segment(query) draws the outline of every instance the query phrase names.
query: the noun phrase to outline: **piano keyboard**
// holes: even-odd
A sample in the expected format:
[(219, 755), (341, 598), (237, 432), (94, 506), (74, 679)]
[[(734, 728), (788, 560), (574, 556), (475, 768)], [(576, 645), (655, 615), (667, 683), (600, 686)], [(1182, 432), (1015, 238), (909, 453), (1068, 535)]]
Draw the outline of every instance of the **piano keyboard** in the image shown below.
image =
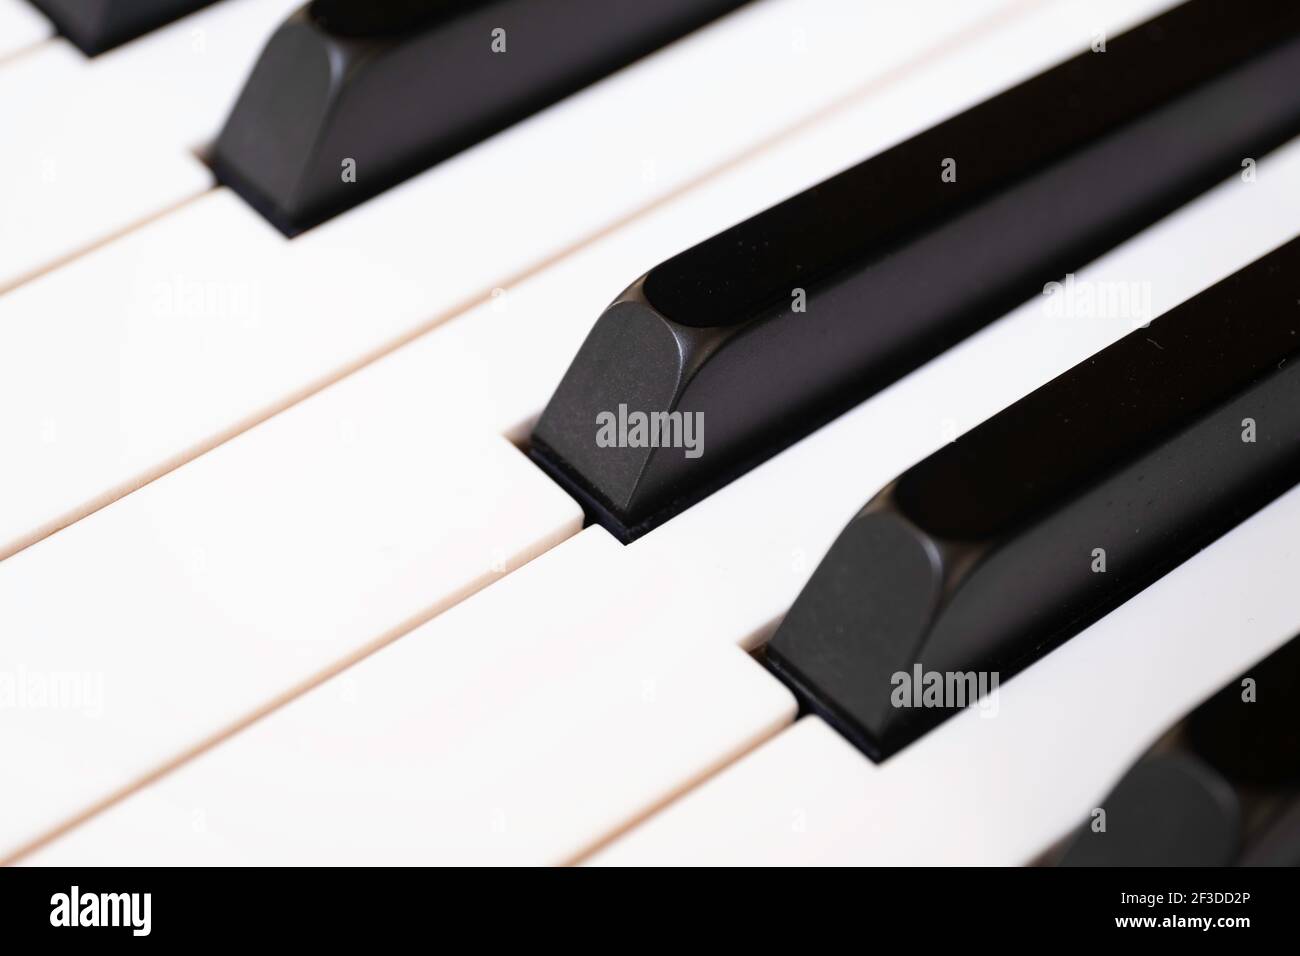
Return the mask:
[[(1242, 680), (1294, 690), (1300, 521), (1293, 353), (1300, 347), (1300, 122), (1300, 15), (1287, 3), (1210, 0), (758, 0), (640, 6), (557, 0), (547, 19), (517, 0), (460, 4), (196, 0), (0, 1), (0, 594), (0, 861), (27, 865), (360, 864), (1300, 864), (1296, 751), (1278, 731), (1296, 712), (1276, 699), (1244, 721), (1231, 698)], [(1250, 773), (1221, 756), (1237, 749), (1257, 755)], [(1088, 827), (1100, 808), (1113, 823), (1113, 840)]]

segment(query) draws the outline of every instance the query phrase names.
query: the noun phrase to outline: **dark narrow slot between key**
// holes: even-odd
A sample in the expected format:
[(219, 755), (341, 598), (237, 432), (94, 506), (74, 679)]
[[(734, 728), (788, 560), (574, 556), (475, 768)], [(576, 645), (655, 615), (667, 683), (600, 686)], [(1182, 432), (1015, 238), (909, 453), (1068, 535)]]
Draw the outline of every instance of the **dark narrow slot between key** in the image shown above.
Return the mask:
[[(1136, 762), (1081, 826), (1043, 855), (1038, 864), (1067, 866), (1300, 865), (1300, 639), (1299, 635), (1234, 678), (1164, 734)], [(1104, 811), (1105, 829), (1092, 829), (1097, 809)]]
[[(532, 436), (528, 433), (521, 436), (504, 435), (503, 437), (545, 475), (549, 479), (554, 479), (554, 475), (546, 466), (545, 459), (534, 453)], [(595, 502), (581, 500), (566, 486), (565, 490), (583, 510), (583, 530), (600, 523), (592, 518), (592, 509), (599, 506)]]

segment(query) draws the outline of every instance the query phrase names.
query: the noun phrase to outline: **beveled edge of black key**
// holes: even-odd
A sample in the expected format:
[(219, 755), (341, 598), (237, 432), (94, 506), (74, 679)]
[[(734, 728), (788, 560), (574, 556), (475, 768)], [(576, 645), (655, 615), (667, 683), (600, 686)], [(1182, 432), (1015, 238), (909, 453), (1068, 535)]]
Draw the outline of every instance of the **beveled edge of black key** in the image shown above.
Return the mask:
[[(88, 57), (97, 56), (171, 22), (212, 4), (217, 0), (178, 0), (157, 16), (114, 16), (109, 9), (112, 0), (102, 0), (98, 19), (94, 27), (88, 27), (67, 12), (68, 3), (57, 0), (29, 0), (49, 20), (59, 33)], [(73, 3), (87, 4), (96, 0), (69, 0)]]
[[(929, 592), (906, 608), (925, 610), (912, 616), (926, 623), (915, 633), (899, 626), (885, 631), (896, 643), (866, 657), (868, 661), (882, 656), (899, 665), (914, 666), (916, 656), (902, 656), (909, 639), (925, 635), (964, 577), (982, 563), (981, 555), (994, 552), (973, 539), (917, 526), (905, 503), (904, 487), (909, 479), (955, 456), (962, 441), (983, 433), (997, 433), (998, 423), (1015, 422), (1016, 412), (1059, 392), (1066, 383), (1078, 384), (1080, 375), (1093, 376), (1100, 362), (1126, 360), (1128, 351), (1150, 349), (1163, 328), (1190, 335), (1197, 317), (1220, 323), (1229, 322), (1233, 311), (1244, 309), (1255, 315), (1268, 304), (1288, 308), (1295, 291), (1288, 285), (1292, 263), (1300, 257), (1300, 239), (1294, 238), (1161, 315), (1146, 329), (1137, 330), (1082, 361), (909, 468), (869, 500), (841, 530), (765, 648), (765, 665), (794, 692), (804, 713), (816, 713), (875, 762), (885, 759), (967, 707), (916, 707), (893, 721), (880, 736), (860, 726), (860, 719), (835, 703), (833, 689), (815, 688), (781, 649), (782, 633), (805, 603), (818, 601), (827, 587), (841, 603), (866, 592), (863, 584), (846, 590), (831, 573), (843, 565), (843, 553), (878, 516), (907, 532), (907, 540), (931, 558), (931, 581), (898, 577), (915, 569), (898, 568), (902, 553), (890, 551), (890, 595), (901, 585), (926, 584)], [(962, 663), (961, 670), (996, 670), (1000, 685), (1131, 598), (1229, 530), (1217, 525), (1197, 529), (1174, 554), (1147, 564), (1065, 618), (1037, 633), (1032, 644)], [(1245, 502), (1235, 526), (1282, 493), (1296, 478), (1292, 467), (1285, 486), (1268, 483)], [(1020, 506), (1028, 512), (996, 532), (998, 541), (1009, 527), (1021, 528), (1044, 508), (1031, 501)], [(1261, 292), (1277, 301), (1238, 303), (1242, 288), (1256, 282)], [(1267, 327), (1276, 338), (1273, 348), (1287, 342), (1288, 355), (1296, 350), (1296, 339), (1286, 337), (1287, 324)], [(1189, 421), (1206, 421), (1208, 397), (1179, 414), (1193, 416)], [(1190, 430), (1185, 423), (1172, 428), (1162, 424), (1156, 435), (1169, 440)], [(1225, 400), (1235, 380), (1220, 377), (1211, 392)], [(1283, 374), (1281, 365), (1271, 371), (1260, 365), (1257, 372), (1270, 378)], [(818, 647), (805, 644), (800, 653), (817, 661)], [(1222, 375), (1246, 374), (1249, 366), (1229, 366)], [(1118, 474), (1116, 465), (1106, 465), (1106, 473)], [(856, 609), (850, 600), (846, 614)]]
[[(622, 507), (599, 487), (609, 478), (606, 460), (592, 473), (577, 466), (564, 450), (571, 435), (586, 444), (586, 435), (576, 429), (590, 427), (593, 440), (595, 425), (589, 414), (597, 410), (611, 410), (629, 399), (623, 378), (612, 384), (597, 371), (616, 362), (623, 370), (636, 370), (638, 378), (655, 377), (646, 371), (646, 364), (655, 361), (674, 385), (672, 398), (659, 403), (649, 402), (645, 411), (684, 411), (676, 406), (700, 370), (736, 336), (745, 334), (750, 324), (742, 322), (703, 327), (679, 322), (659, 309), (645, 296), (645, 284), (655, 269), (639, 277), (602, 312), (578, 349), (533, 429), (527, 452), (530, 458), (582, 505), (590, 522), (604, 526), (620, 543), (631, 543), (758, 467), (858, 404), (863, 381), (877, 390), (896, 378), (899, 372), (862, 378), (850, 388), (828, 393), (822, 401), (808, 405), (797, 420), (768, 429), (755, 440), (714, 455), (720, 466), (704, 461), (666, 490), (645, 492), (653, 503), (646, 507)], [(630, 313), (645, 318), (668, 333), (660, 341), (672, 349), (648, 360), (649, 350), (610, 329), (610, 325)], [(677, 454), (681, 450), (668, 447), (650, 450), (635, 481), (618, 483), (622, 495), (632, 501), (645, 487), (645, 472), (657, 453)], [(560, 441), (547, 438), (560, 421)], [(599, 384), (574, 381), (585, 372)], [(910, 361), (907, 370), (921, 363)], [(613, 386), (617, 393), (604, 394)]]
[(214, 150), (207, 158), (207, 163), (218, 185), (228, 188), (241, 198), (247, 205), (287, 239), (292, 239), (329, 218), (325, 217), (316, 222), (306, 223), (296, 222), (282, 207), (255, 186)]
[[(635, 521), (629, 521), (629, 511), (615, 503), (608, 492), (603, 492), (596, 486), (603, 480), (620, 488), (628, 499), (634, 498), (639, 480), (656, 448), (644, 449), (643, 460), (631, 482), (611, 474), (609, 456), (596, 456), (592, 461), (601, 463), (594, 482), (561, 448), (571, 440), (585, 444), (586, 421), (590, 423), (591, 441), (595, 440), (596, 423), (590, 412), (609, 410), (613, 397), (623, 399), (628, 396), (603, 396), (583, 382), (574, 379), (584, 371), (586, 356), (598, 350), (612, 323), (647, 319), (649, 331), (661, 329), (668, 334), (662, 343), (674, 345), (655, 357), (656, 372), (674, 385), (672, 400), (680, 395), (682, 382), (687, 373), (681, 341), (682, 330), (650, 304), (643, 293), (646, 276), (639, 277), (602, 311), (559, 383), (530, 434), (528, 456), (582, 506), (589, 520), (602, 525), (624, 545), (648, 532), (678, 511), (682, 503), (676, 499)], [(620, 348), (638, 353), (638, 361), (647, 362), (650, 343), (643, 341), (631, 342), (617, 331), (612, 337)]]
[[(322, 46), (322, 54), (332, 65), (333, 75), (320, 91), (321, 101), (327, 107), (322, 114), (322, 123), (328, 123), (328, 116), (338, 92), (340, 77), (335, 63), (337, 59), (353, 57), (366, 48), (381, 46), (385, 41), (333, 35), (312, 16), (313, 3), (309, 2), (289, 13), (268, 38), (258, 54), (207, 155), (207, 162), (218, 183), (231, 189), (270, 224), (289, 239), (315, 227), (355, 205), (352, 196), (335, 204), (294, 212), (279, 202), (228, 159), (226, 143), (235, 125), (248, 110), (247, 101), (267, 94), (259, 84), (265, 71), (272, 71), (278, 65), (271, 60), (281, 54), (279, 48), (292, 34), (299, 33), (315, 38)], [(296, 64), (295, 56), (286, 56), (286, 65)]]
[[(308, 0), (281, 23), (261, 50), (206, 160), (220, 183), (231, 188), (275, 228), (289, 239), (339, 216), (534, 115), (663, 46), (715, 20), (751, 0), (691, 0), (692, 12), (664, 20), (676, 7), (641, 5), (659, 18), (638, 37), (623, 37), (618, 56), (584, 56), (582, 69), (564, 77), (547, 76), (494, 101), (476, 117), (454, 119), (418, 144), (382, 157), (368, 174), (349, 181), (347, 190), (327, 189), (314, 162), (317, 147), (337, 132), (337, 117), (387, 116), (387, 110), (353, 110), (348, 82), (358, 71), (396, 55), (405, 63), (413, 62), (403, 47), (414, 42), (433, 44), (416, 50), (423, 64), (443, 65), (448, 50), (464, 50), (465, 32), (480, 22), (493, 23), (501, 8), (526, 9), (535, 16), (538, 5), (517, 0), (480, 0), (475, 4), (425, 3), (405, 0), (379, 15), (370, 10), (350, 12), (342, 19), (334, 16), (325, 0)], [(308, 90), (296, 99), (320, 107), (309, 135), (280, 152), (257, 149), (258, 127), (267, 125), (271, 142), (285, 142), (276, 107), (282, 110), (284, 84), (301, 80)], [(328, 62), (331, 76), (317, 92), (298, 69), (301, 50), (294, 51), (289, 35), (311, 36)], [(416, 113), (423, 118), (446, 118), (436, 104)], [(441, 77), (452, 89), (462, 76)]]
[[(970, 568), (977, 563), (982, 552), (977, 545), (937, 538), (918, 528), (896, 506), (896, 493), (899, 479), (895, 479), (870, 498), (843, 527), (787, 612), (786, 617), (802, 602), (817, 602), (821, 597), (817, 590), (822, 581), (818, 573), (837, 549), (854, 544), (853, 539), (873, 517), (905, 525), (928, 560), (932, 579), (927, 583), (933, 592), (927, 622), (940, 610), (947, 595), (953, 591)], [(960, 711), (952, 708), (912, 708), (905, 718), (895, 722), (888, 733), (881, 735), (871, 734), (855, 719), (836, 705), (831, 696), (817, 691), (795, 663), (785, 657), (773, 638), (764, 647), (763, 664), (795, 694), (801, 715), (815, 714), (874, 762), (882, 762)]]
[(51, 22), (60, 36), (64, 37), (88, 57), (93, 57), (116, 45), (116, 40), (99, 29), (87, 29), (83, 22), (79, 21), (69, 14), (64, 3), (53, 0), (31, 0), (32, 4)]
[[(232, 190), (286, 238), (295, 237), (346, 212), (405, 181), (444, 155), (441, 147), (383, 175), (369, 177), (351, 184), (334, 202), (305, 202), (300, 209), (291, 209), (274, 198), (227, 157), (227, 135), (251, 108), (245, 102), (269, 94), (258, 82), (263, 80), (262, 71), (287, 70), (299, 76), (299, 50), (282, 54), (278, 47), (296, 33), (318, 42), (322, 56), (330, 65), (331, 75), (319, 92), (322, 107), (317, 136), (331, 124), (346, 77), (360, 65), (389, 48), (412, 39), (407, 33), (421, 36), (432, 33), (463, 16), (464, 10), (432, 10), (426, 13), (404, 11), (391, 29), (366, 28), (346, 22), (336, 30), (320, 12), (318, 0), (310, 0), (288, 14), (263, 45), (212, 146), (207, 161), (218, 182)], [(303, 161), (310, 157), (310, 147), (304, 143)], [(298, 172), (300, 178), (306, 170), (305, 164)], [(283, 54), (282, 64), (273, 60)], [(468, 136), (463, 147), (474, 140)]]
[[(644, 487), (643, 476), (656, 454), (680, 454), (680, 449), (668, 447), (647, 450), (643, 464), (633, 481), (609, 482), (608, 457), (594, 473), (576, 466), (563, 449), (572, 435), (585, 444), (583, 430), (589, 427), (594, 441), (595, 423), (591, 411), (612, 410), (629, 398), (619, 379), (619, 394), (606, 395), (588, 383), (573, 380), (587, 370), (592, 352), (603, 352), (603, 365), (619, 359), (600, 344), (611, 324), (628, 315), (645, 319), (666, 333), (661, 339), (663, 353), (648, 360), (648, 349), (617, 334), (608, 336), (625, 358), (636, 357), (625, 366), (638, 369), (644, 379), (646, 362), (655, 362), (675, 386), (671, 399), (646, 410), (678, 410), (675, 405), (700, 369), (743, 325), (700, 327), (679, 323), (656, 308), (645, 296), (644, 287), (650, 272), (638, 278), (601, 313), (550, 398), (529, 439), (527, 455), (582, 506), (590, 523), (600, 524), (624, 545), (633, 542), (757, 467), (806, 435), (803, 427), (772, 430), (750, 449), (725, 455), (721, 467), (703, 463), (695, 470), (699, 474), (651, 497), (656, 503), (646, 509), (620, 507), (599, 485), (617, 485), (623, 496), (632, 501)], [(802, 422), (813, 422), (814, 430), (852, 407), (838, 395), (808, 412)], [(558, 432), (557, 440), (548, 437), (548, 432)]]

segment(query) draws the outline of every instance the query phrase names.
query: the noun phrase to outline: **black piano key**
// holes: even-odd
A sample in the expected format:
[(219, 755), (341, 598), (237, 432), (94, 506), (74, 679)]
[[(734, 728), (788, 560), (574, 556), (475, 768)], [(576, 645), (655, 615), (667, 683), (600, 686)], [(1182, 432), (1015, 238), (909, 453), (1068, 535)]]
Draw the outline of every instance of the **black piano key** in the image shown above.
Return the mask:
[[(636, 281), (599, 319), (553, 396), (533, 433), (532, 456), (619, 538), (628, 542), (940, 352), (1220, 180), (1241, 171), (1242, 156), (1256, 157), (1300, 131), (1300, 5), (1264, 5), (1248, 14), (1224, 0), (1194, 0), (1111, 41), (1106, 52), (1083, 54), (670, 259)], [(675, 446), (688, 423), (702, 424), (705, 439), (695, 455)], [(636, 429), (637, 417), (669, 412), (657, 422), (674, 430), (667, 438)], [(943, 160), (956, 159), (956, 181), (943, 181)], [(620, 434), (600, 434), (613, 415)]]
[(216, 144), (212, 162), (217, 175), (290, 236), (351, 207), (570, 94), (742, 4), (748, 0), (547, 0), (314, 0), (290, 16), (267, 43)]
[(1300, 867), (1300, 795), (1293, 795), (1291, 802), (1256, 834), (1241, 856), (1239, 866)]
[(1058, 865), (1174, 866), (1183, 865), (1300, 866), (1300, 643), (1299, 636), (1246, 671), (1192, 711), (1133, 766), (1103, 803), (1105, 831), (1098, 830), (1092, 816), (1059, 853)]
[[(1247, 785), (1263, 787), (1288, 786), (1300, 791), (1300, 642), (1300, 637), (1289, 642), (1204, 703), (1188, 718), (1186, 731), (1190, 748), (1202, 759), (1233, 779)], [(1252, 682), (1248, 687), (1241, 682), (1248, 679)], [(1300, 434), (1291, 439), (1300, 442)]]
[(57, 29), (87, 55), (95, 55), (211, 4), (215, 0), (31, 0), (53, 22)]
[(1297, 238), (1045, 385), (908, 470), (868, 502), (836, 540), (767, 646), (767, 662), (797, 693), (806, 708), (822, 715), (873, 759), (887, 756), (953, 712), (963, 700), (936, 698), (944, 707), (915, 706), (915, 698), (891, 699), (902, 674), (920, 673), (916, 682), (965, 674), (1007, 677), (1143, 588), (1300, 480), (1300, 245)]
[[(1064, 866), (1225, 866), (1233, 864), (1241, 844), (1241, 814), (1233, 788), (1209, 767), (1184, 753), (1149, 756), (1128, 773), (1100, 807), (1106, 816), (1090, 818), (1058, 863)], [(1098, 820), (1104, 822), (1104, 829), (1094, 828)]]

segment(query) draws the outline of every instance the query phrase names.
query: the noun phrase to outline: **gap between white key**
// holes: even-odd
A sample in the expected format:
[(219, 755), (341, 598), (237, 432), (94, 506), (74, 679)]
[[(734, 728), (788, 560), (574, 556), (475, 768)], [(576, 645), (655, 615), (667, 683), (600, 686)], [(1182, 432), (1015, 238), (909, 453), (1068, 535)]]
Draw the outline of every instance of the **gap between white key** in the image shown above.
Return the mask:
[[(582, 606), (591, 580), (610, 580), (617, 590), (611, 595), (599, 589), (608, 620), (586, 620), (583, 625), (602, 635), (628, 631), (647, 648), (662, 643), (678, 615), (689, 622), (690, 637), (750, 645), (778, 617), (825, 546), (867, 493), (942, 441), (942, 419), (956, 404), (960, 415), (982, 418), (1131, 329), (1131, 319), (1077, 323), (1052, 319), (1043, 302), (1035, 301), (632, 546), (600, 559), (581, 582), (566, 573), (538, 591), (547, 603), (531, 609), (552, 627), (565, 625), (565, 608)], [(1136, 272), (1152, 283), (1153, 308), (1160, 312), (1289, 237), (1288, 223), (1300, 223), (1300, 209), (1290, 185), (1300, 180), (1300, 155), (1293, 146), (1260, 165), (1268, 171), (1254, 187), (1226, 184), (1081, 273), (1084, 281), (1120, 281)], [(512, 614), (513, 604), (490, 608), (491, 590), (474, 601), (475, 614)], [(227, 760), (217, 754), (239, 754), (249, 736), (243, 733), (203, 759)], [(262, 740), (278, 726), (277, 714), (249, 730)], [(480, 624), (471, 633), (478, 641), (509, 626), (504, 617), (499, 627)], [(446, 616), (428, 626), (442, 633), (470, 611), (468, 602), (459, 617)], [(852, 453), (870, 440), (882, 450), (868, 461)], [(982, 371), (991, 366), (1008, 369), (1007, 376), (991, 381)], [(671, 594), (676, 604), (645, 604), (647, 592), (654, 598)], [(815, 495), (792, 493), (812, 481), (818, 482)], [(799, 548), (806, 552), (802, 570), (791, 560)], [(757, 527), (751, 517), (757, 512), (771, 520)], [(156, 785), (166, 790), (183, 770)], [(728, 542), (727, 547), (695, 546), (700, 542)], [(1196, 236), (1215, 235), (1214, 244), (1197, 242)], [(1176, 261), (1165, 253), (1173, 247), (1181, 252)], [(377, 668), (387, 659), (380, 655), (370, 659)], [(627, 608), (640, 611), (627, 621)], [(570, 552), (568, 542), (556, 554)]]
[[(383, 249), (384, 215), (421, 216), (415, 197), (451, 201), (436, 189), (518, 144), (534, 141), (567, 115), (551, 111), (289, 243), (277, 234), (222, 189), (0, 298), (0, 335), (22, 336), (25, 357), (0, 379), (29, 403), (48, 409), (48, 422), (17, 422), (0, 440), (16, 466), (6, 475), (9, 515), (0, 514), (0, 558), (7, 557), (149, 482), (377, 359), (491, 296), (493, 289), (516, 285), (669, 202), (677, 200), (845, 111), (849, 106), (952, 54), (1007, 21), (1027, 5), (1023, 1), (998, 11), (808, 115), (807, 111), (763, 136), (651, 191), (613, 216), (587, 211), (593, 228), (579, 230), (540, 257), (519, 245), (511, 251), (514, 273), (445, 276), (430, 290), (428, 271), (412, 261), (412, 251), (369, 265), (355, 251)], [(240, 330), (239, 316), (186, 316), (184, 322), (164, 323), (148, 313), (148, 290), (188, 274), (223, 276), (222, 269), (235, 273), (218, 281), (233, 285), (236, 275), (257, 276), (274, 318), (255, 330)], [(347, 316), (331, 315), (363, 282), (378, 289), (374, 303)], [(295, 292), (349, 273), (355, 279), (348, 287), (295, 303)], [(114, 287), (125, 272), (141, 286), (134, 298)], [(126, 310), (127, 316), (94, 314), (107, 302)], [(239, 373), (208, 383), (216, 368), (228, 365)], [(149, 355), (151, 340), (166, 336), (165, 354)], [(78, 342), (85, 354), (68, 353), (55, 342)], [(104, 367), (99, 354), (121, 355), (119, 366)], [(631, 71), (610, 79), (630, 84)], [(81, 289), (110, 290), (88, 298)], [(786, 8), (758, 6), (772, 16)], [(44, 356), (64, 359), (50, 368)], [(47, 424), (57, 438), (45, 442)], [(240, 248), (223, 252), (223, 240)]]

